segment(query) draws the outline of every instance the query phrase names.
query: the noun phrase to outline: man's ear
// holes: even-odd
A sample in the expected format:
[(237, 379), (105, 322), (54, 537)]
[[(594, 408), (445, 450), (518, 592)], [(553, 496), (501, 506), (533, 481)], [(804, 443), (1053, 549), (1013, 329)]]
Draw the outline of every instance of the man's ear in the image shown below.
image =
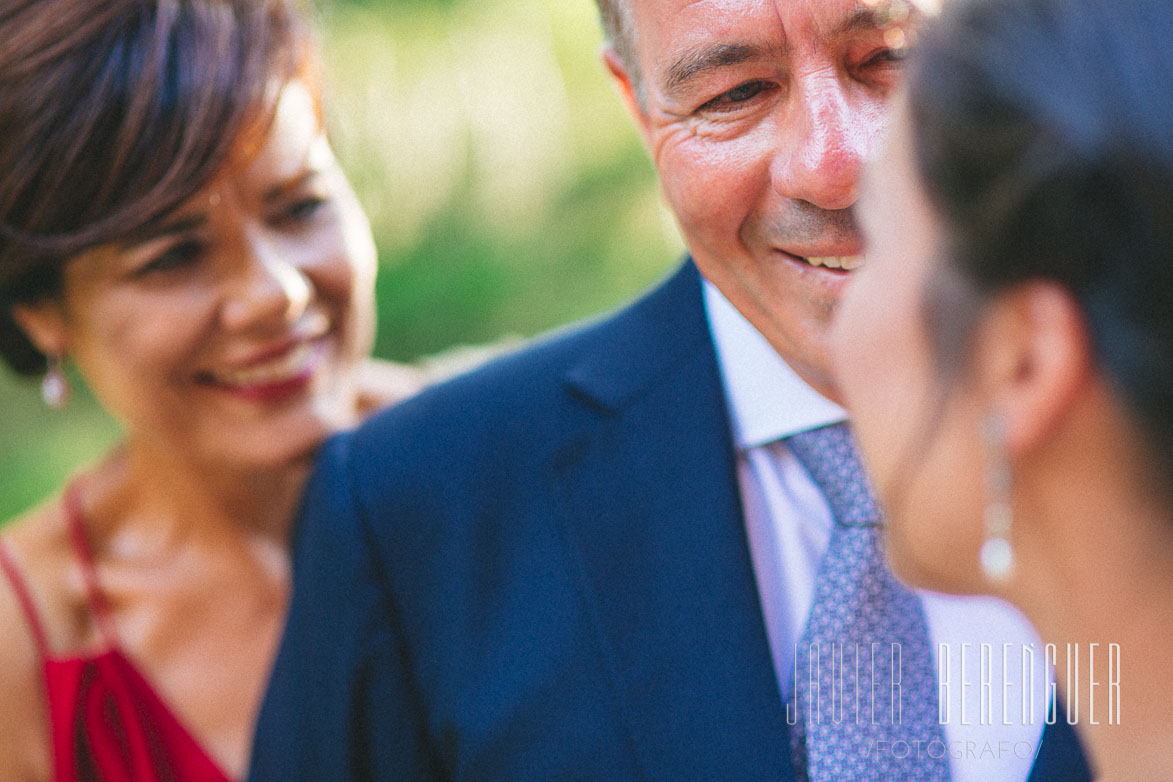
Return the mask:
[(32, 304), (19, 304), (12, 306), (12, 318), (37, 349), (43, 354), (61, 356), (68, 352), (68, 332), (65, 318), (61, 303), (55, 299), (47, 298)]
[(1001, 295), (991, 305), (979, 330), (974, 356), (978, 382), (991, 410), (1003, 416), (1006, 422), (1006, 446), (1012, 456), (1024, 454), (1046, 442), (1073, 409), (1093, 378), (1094, 366), (1089, 335), (1082, 311), (1072, 294), (1060, 285), (1047, 281), (1032, 281), (1020, 285)]
[(648, 116), (641, 101), (633, 79), (622, 59), (610, 44), (604, 44), (601, 49), (600, 56), (614, 83), (626, 108), (646, 142), (650, 135), (650, 124)]

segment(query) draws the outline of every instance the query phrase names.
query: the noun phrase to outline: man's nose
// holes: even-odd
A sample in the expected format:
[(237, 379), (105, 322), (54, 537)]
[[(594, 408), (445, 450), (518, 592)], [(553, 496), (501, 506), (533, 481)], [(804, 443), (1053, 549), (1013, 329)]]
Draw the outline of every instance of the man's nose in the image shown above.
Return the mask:
[(781, 118), (776, 152), (771, 173), (775, 189), (784, 197), (806, 201), (825, 210), (845, 209), (854, 202), (862, 166), (878, 130), (879, 110), (870, 103), (850, 96), (836, 73), (819, 72), (796, 79), (792, 87), (795, 91)]

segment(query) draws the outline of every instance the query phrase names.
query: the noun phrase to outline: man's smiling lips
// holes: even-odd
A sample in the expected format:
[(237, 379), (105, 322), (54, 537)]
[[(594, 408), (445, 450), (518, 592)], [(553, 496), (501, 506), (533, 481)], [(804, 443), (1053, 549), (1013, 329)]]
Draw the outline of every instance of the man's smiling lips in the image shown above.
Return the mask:
[(863, 264), (865, 259), (862, 253), (838, 255), (801, 255), (783, 250), (775, 250), (781, 255), (812, 267), (821, 268), (836, 271), (848, 272), (860, 268)]
[(809, 256), (802, 259), (813, 266), (819, 266), (832, 269), (850, 271), (860, 267), (863, 263), (864, 259), (863, 255), (859, 254), (853, 255), (827, 256)]

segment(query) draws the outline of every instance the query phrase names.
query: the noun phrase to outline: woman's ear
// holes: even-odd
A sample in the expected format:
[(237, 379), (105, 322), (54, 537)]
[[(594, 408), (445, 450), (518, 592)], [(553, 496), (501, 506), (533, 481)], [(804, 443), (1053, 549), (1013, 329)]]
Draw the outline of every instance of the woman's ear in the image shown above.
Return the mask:
[(12, 318), (39, 351), (47, 356), (64, 356), (68, 351), (68, 332), (61, 303), (55, 299), (47, 298), (32, 304), (17, 304), (12, 307)]
[(1011, 458), (1030, 451), (1046, 442), (1088, 389), (1093, 373), (1090, 339), (1082, 312), (1073, 295), (1060, 285), (1049, 281), (1028, 281), (997, 297), (990, 305), (979, 329), (974, 361), (980, 390), (989, 409), (1001, 415), (1006, 423), (1006, 446)]

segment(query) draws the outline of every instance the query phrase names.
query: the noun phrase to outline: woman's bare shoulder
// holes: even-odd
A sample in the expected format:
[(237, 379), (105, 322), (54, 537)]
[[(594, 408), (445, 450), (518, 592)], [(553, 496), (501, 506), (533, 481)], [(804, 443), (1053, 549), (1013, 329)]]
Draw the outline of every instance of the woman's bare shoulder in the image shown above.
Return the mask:
[(42, 550), (45, 546), (59, 541), (65, 533), (63, 497), (57, 494), (18, 516), (0, 524), (0, 538), (11, 548), (29, 548), (34, 551)]
[(39, 621), (51, 630), (55, 586), (63, 577), (61, 573), (53, 574), (49, 570), (61, 557), (57, 550), (63, 541), (60, 502), (51, 501), (0, 527), (0, 536), (13, 571), (0, 580), (0, 633), (5, 640), (0, 646), (0, 781), (13, 780), (48, 779), (51, 769), (43, 661), (29, 612), (18, 591), (17, 582), (23, 586)]
[(0, 539), (7, 562), (0, 585), (0, 626), (8, 643), (0, 645), (0, 668), (8, 668), (2, 664), (15, 647), (32, 652), (36, 650), (34, 620), (46, 628), (51, 642), (56, 616), (65, 588), (70, 560), (70, 549), (61, 499), (56, 497), (0, 526)]
[[(81, 582), (76, 550), (70, 538), (63, 498), (58, 495), (4, 525), (0, 530), (0, 537), (19, 578), (25, 585), (37, 615), (45, 629), (50, 649), (69, 650), (78, 642), (78, 614), (86, 610), (85, 597)], [(5, 602), (19, 610), (19, 620), (27, 635), (32, 638), (31, 624), (12, 582), (6, 578), (2, 586)]]

